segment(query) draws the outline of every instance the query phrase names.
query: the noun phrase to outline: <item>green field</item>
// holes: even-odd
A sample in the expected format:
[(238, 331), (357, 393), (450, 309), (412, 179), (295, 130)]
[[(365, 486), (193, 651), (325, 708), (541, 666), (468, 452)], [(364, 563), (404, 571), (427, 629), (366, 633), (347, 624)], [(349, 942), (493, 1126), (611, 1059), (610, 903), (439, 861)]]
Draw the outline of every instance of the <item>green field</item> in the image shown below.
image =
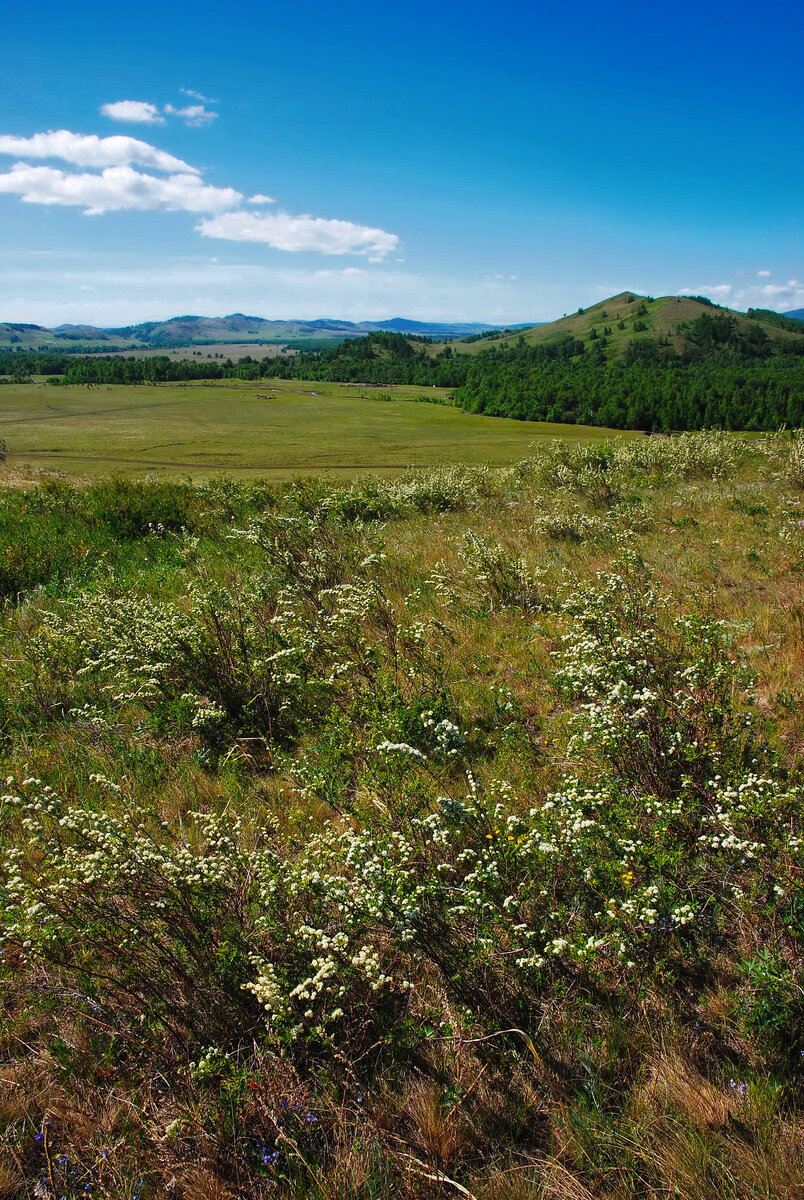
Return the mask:
[[(258, 359), (277, 356), (286, 348), (286, 342), (267, 343), (263, 342), (230, 342), (220, 341), (202, 345), (190, 344), (178, 347), (152, 347), (127, 349), (113, 356), (118, 357), (145, 359), (156, 357), (165, 357), (173, 361), (196, 358), (209, 359), (217, 356), (238, 361), (247, 356)], [(287, 354), (294, 355), (297, 350), (286, 350)]]
[(44, 383), (5, 385), (0, 393), (0, 436), (7, 441), (9, 465), (54, 468), (77, 474), (211, 474), (222, 470), (255, 475), (269, 472), (278, 479), (301, 473), (338, 472), (338, 476), (460, 463), (503, 465), (527, 457), (534, 442), (557, 437), (575, 440), (598, 439), (612, 434), (610, 430), (472, 416), (452, 407), (413, 402), (417, 397), (446, 396), (447, 391), (403, 386), (380, 389), (332, 383), (272, 380), (264, 385), (234, 382), (55, 388)]

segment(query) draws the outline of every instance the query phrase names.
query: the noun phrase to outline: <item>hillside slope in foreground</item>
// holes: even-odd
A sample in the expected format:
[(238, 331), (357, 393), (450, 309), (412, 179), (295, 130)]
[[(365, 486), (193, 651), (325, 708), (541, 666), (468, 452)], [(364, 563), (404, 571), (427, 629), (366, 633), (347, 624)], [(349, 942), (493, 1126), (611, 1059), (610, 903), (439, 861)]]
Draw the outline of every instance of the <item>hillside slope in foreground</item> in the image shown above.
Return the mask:
[(0, 490), (1, 693), (0, 984), (3, 1005), (0, 1191), (10, 1197), (140, 1197), (144, 1200), (430, 1200), (798, 1200), (804, 1192), (804, 847), (802, 773), (804, 754), (804, 441), (702, 434), (544, 447), (513, 467), (445, 469), (336, 487), (319, 478), (285, 485), (105, 480), (75, 488), (57, 480), (26, 491)]

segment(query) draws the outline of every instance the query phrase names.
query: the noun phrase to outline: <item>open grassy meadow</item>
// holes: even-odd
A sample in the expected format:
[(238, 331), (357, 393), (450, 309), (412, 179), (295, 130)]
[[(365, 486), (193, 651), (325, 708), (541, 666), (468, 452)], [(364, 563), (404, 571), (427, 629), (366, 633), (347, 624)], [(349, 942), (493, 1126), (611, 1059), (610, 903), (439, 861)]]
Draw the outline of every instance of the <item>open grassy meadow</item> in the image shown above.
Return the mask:
[(202, 479), (48, 478), (0, 494), (0, 1196), (25, 1200), (447, 1200), (801, 1200), (804, 1180), (804, 439), (707, 434), (532, 444), (538, 428), (467, 418), (448, 409), (283, 389), (277, 398), (233, 387), (73, 392), (4, 389), (20, 415), (39, 405), (39, 423), (7, 425), (9, 440), (109, 458), (200, 461), (225, 446), (231, 461), (362, 466), (465, 455), (514, 465), (443, 467), (347, 480)]
[(173, 347), (160, 347), (127, 349), (120, 352), (119, 357), (139, 358), (166, 357), (171, 360), (224, 358), (237, 361), (247, 356), (259, 359), (277, 356), (283, 353), (291, 357), (298, 351), (285, 348), (285, 343), (247, 342), (213, 342), (208, 344)]
[(382, 388), (268, 379), (265, 384), (226, 382), (133, 386), (53, 387), (45, 383), (5, 385), (0, 389), (0, 436), (7, 440), (10, 465), (61, 468), (67, 472), (94, 475), (115, 473), (205, 476), (223, 470), (279, 478), (300, 474), (337, 472), (339, 476), (459, 463), (504, 465), (525, 457), (534, 442), (558, 436), (579, 440), (601, 439), (607, 430), (492, 419), (470, 415), (451, 407), (414, 401), (421, 397), (446, 396), (445, 390), (398, 386)]

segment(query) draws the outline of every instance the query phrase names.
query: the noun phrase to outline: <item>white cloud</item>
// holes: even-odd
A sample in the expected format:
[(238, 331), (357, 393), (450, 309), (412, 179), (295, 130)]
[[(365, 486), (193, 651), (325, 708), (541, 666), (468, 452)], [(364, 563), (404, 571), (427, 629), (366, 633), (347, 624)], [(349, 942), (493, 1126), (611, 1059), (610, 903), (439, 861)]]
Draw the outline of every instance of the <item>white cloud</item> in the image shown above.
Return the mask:
[(187, 211), (198, 213), (219, 213), (236, 206), (243, 197), (232, 188), (217, 188), (203, 183), (196, 175), (183, 173), (162, 178), (138, 172), (127, 166), (109, 167), (100, 174), (70, 173), (51, 167), (16, 163), (8, 173), (0, 173), (0, 192), (18, 194), (24, 202), (47, 205), (81, 206), (90, 215), (122, 209)]
[(218, 101), (210, 98), (199, 92), (192, 89), (180, 88), (179, 90), (182, 94), (195, 99), (205, 104), (213, 104), (218, 103)]
[(162, 110), (167, 114), (179, 117), (189, 126), (197, 127), (206, 125), (217, 119), (218, 114), (207, 109), (203, 104), (189, 105), (182, 108), (177, 108), (169, 104)]
[(161, 109), (155, 104), (145, 101), (124, 100), (103, 104), (100, 109), (101, 114), (112, 120), (124, 123), (155, 124), (165, 124), (165, 115), (179, 118), (187, 125), (197, 127), (207, 125), (216, 119), (218, 114), (206, 107), (206, 103), (215, 103), (207, 100), (199, 94), (180, 89), (183, 93), (204, 102), (177, 107), (168, 103)]
[[(7, 172), (0, 172), (0, 193), (17, 194), (25, 203), (81, 207), (88, 214), (125, 210), (172, 210), (206, 215), (196, 229), (204, 236), (244, 242), (262, 243), (283, 251), (308, 251), (326, 254), (361, 254), (378, 263), (397, 248), (399, 237), (383, 230), (343, 220), (331, 220), (305, 215), (251, 212), (240, 209), (245, 197), (235, 189), (205, 184), (198, 169), (144, 141), (121, 135), (104, 138), (62, 130), (36, 134), (28, 138), (0, 134), (0, 153), (21, 157)], [(68, 171), (21, 160), (57, 158), (78, 166), (97, 168), (96, 173)], [(200, 105), (179, 110), (168, 106), (165, 110), (197, 123)], [(258, 192), (248, 202), (257, 206), (275, 203), (272, 197)], [(165, 178), (134, 169), (134, 165), (168, 173)], [(141, 104), (127, 101), (119, 104)]]
[[(704, 284), (699, 286), (681, 289), (678, 294), (683, 295), (704, 295), (739, 311), (744, 311), (751, 307), (760, 308), (768, 308), (782, 312), (804, 307), (804, 282), (792, 277), (783, 284), (755, 284), (747, 286), (722, 284), (713, 286)], [(757, 272), (761, 276), (768, 276), (771, 272)]]
[(155, 124), (164, 123), (164, 119), (160, 114), (159, 108), (150, 102), (129, 100), (123, 100), (102, 105), (100, 109), (101, 114), (112, 120), (128, 123)]
[(124, 135), (115, 135), (101, 138), (96, 135), (84, 135), (65, 130), (37, 133), (28, 138), (0, 134), (0, 154), (29, 158), (58, 158), (79, 166), (100, 168), (133, 164), (157, 170), (198, 174), (198, 170), (179, 159), (143, 141)]
[(773, 273), (769, 270), (763, 270), (757, 270), (757, 277), (770, 277)]
[(245, 212), (226, 212), (221, 215), (201, 222), (197, 227), (201, 235), (236, 241), (265, 243), (275, 248), (287, 251), (315, 251), (327, 254), (354, 253), (380, 257), (395, 250), (399, 240), (397, 236), (380, 229), (359, 225), (346, 221), (285, 214), (260, 214)]

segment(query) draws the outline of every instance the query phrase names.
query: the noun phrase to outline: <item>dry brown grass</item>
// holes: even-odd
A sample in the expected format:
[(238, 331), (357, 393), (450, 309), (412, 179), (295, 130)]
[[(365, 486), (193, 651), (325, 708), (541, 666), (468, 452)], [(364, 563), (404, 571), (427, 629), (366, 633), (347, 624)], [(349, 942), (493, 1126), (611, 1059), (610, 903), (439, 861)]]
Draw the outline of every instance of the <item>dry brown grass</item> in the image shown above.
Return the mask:
[(0, 1157), (0, 1199), (5, 1200), (11, 1200), (20, 1195), (20, 1191), (23, 1185), (23, 1179), (17, 1167), (7, 1154), (5, 1162)]

